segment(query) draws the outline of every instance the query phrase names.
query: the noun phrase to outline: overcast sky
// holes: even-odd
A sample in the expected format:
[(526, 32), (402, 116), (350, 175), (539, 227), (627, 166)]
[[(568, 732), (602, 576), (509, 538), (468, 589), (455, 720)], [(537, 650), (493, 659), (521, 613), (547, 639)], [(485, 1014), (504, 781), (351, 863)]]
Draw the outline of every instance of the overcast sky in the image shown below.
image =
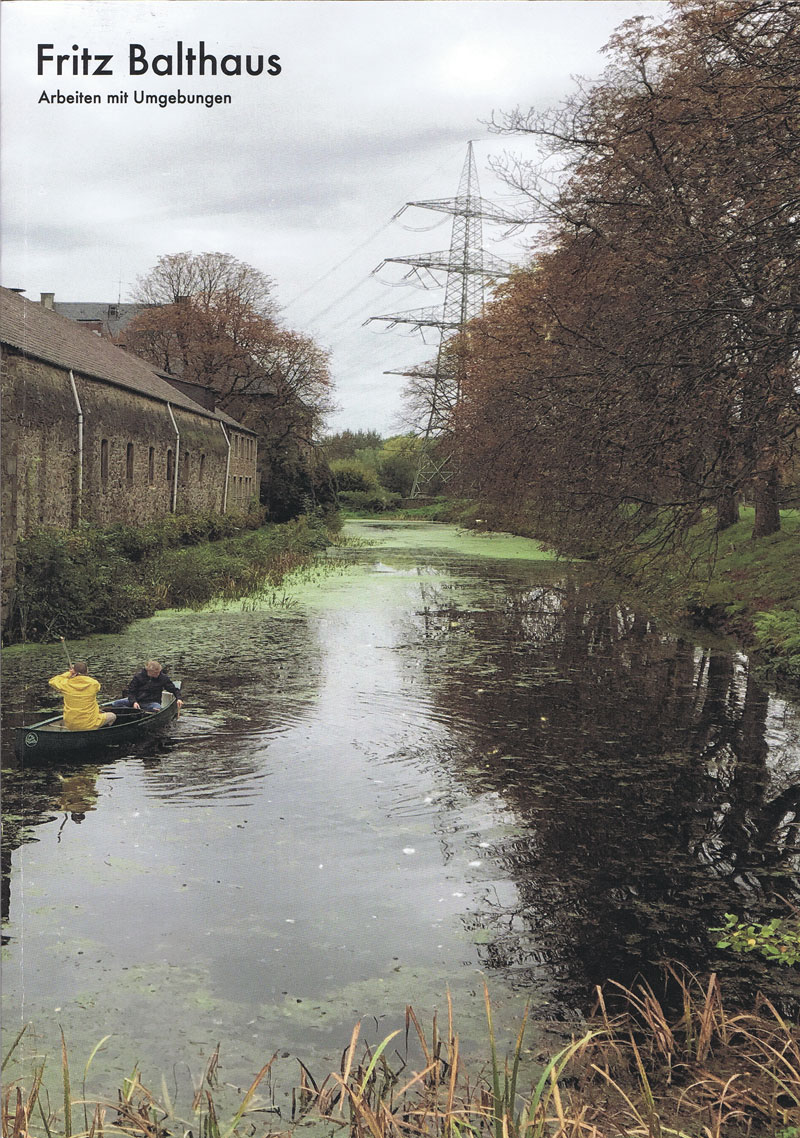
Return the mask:
[[(573, 76), (597, 77), (603, 66), (602, 47), (622, 20), (641, 13), (663, 18), (669, 6), (648, 0), (206, 0), (6, 0), (0, 9), (2, 65), (2, 285), (23, 288), (32, 300), (49, 290), (61, 301), (125, 301), (160, 255), (187, 250), (227, 252), (272, 276), (285, 322), (329, 348), (338, 409), (329, 426), (392, 433), (399, 425), (403, 379), (383, 372), (423, 362), (435, 354), (436, 338), (364, 320), (373, 315), (441, 304), (443, 291), (421, 291), (404, 282), (401, 265), (371, 272), (386, 257), (449, 248), (451, 219), (445, 214), (413, 209), (392, 220), (406, 200), (454, 197), (469, 140), (474, 140), (482, 194), (513, 210), (508, 191), (489, 170), (489, 159), (508, 151), (523, 154), (528, 141), (490, 135), (484, 124), (494, 110), (555, 106), (574, 88)], [(177, 56), (177, 42), (197, 51), (201, 39), (208, 54), (247, 56), (280, 56), (280, 75), (196, 77), (151, 74), (155, 55)], [(135, 94), (173, 94), (230, 94), (231, 105), (161, 107), (134, 103)], [(497, 225), (484, 225), (484, 248), (514, 261), (525, 260), (526, 233), (508, 239)], [(37, 75), (37, 44), (53, 44), (43, 54), (79, 54), (77, 77), (69, 59), (60, 78), (49, 60)], [(82, 75), (84, 48), (90, 56), (111, 55), (111, 76)], [(40, 99), (57, 93), (101, 95), (102, 103), (56, 105)], [(129, 44), (142, 44), (150, 70), (142, 76), (129, 75)], [(110, 105), (105, 97), (127, 91), (128, 105)]]

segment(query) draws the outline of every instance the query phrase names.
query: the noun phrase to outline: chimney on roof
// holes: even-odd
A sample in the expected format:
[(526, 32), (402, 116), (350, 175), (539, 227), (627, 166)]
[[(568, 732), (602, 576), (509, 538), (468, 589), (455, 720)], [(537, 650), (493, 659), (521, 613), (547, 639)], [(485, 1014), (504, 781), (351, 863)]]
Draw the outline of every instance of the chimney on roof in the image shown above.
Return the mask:
[(54, 306), (54, 292), (42, 292), (40, 295), (40, 302), (42, 307), (49, 310), (53, 310)]

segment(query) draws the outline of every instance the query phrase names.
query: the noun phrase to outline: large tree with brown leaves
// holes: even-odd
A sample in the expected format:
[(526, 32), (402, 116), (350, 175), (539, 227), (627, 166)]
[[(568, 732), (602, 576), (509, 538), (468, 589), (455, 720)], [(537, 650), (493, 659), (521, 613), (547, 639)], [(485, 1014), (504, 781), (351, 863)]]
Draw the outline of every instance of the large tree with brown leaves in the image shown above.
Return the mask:
[[(472, 355), (462, 408), (462, 453), (474, 474), (503, 498), (500, 478), (532, 496), (564, 532), (569, 515), (590, 527), (638, 529), (674, 538), (704, 505), (715, 506), (722, 527), (734, 518), (736, 497), (746, 491), (755, 495), (757, 534), (778, 528), (777, 490), (780, 468), (798, 428), (800, 141), (799, 7), (785, 0), (681, 0), (668, 23), (653, 28), (641, 18), (624, 24), (609, 46), (611, 63), (600, 83), (580, 89), (563, 108), (547, 114), (516, 111), (497, 120), (498, 129), (533, 134), (543, 147), (541, 165), (505, 163), (502, 174), (532, 201), (546, 229), (534, 270), (513, 280), (471, 335)], [(654, 515), (669, 525), (653, 528)]]
[(136, 300), (148, 306), (125, 328), (119, 339), (122, 345), (178, 379), (211, 390), (218, 406), (258, 433), (261, 471), (261, 498), (276, 518), (296, 513), (307, 499), (325, 498), (326, 464), (316, 451), (323, 417), (330, 405), (330, 379), (327, 355), (310, 337), (282, 326), (269, 276), (225, 253), (184, 253), (162, 256), (152, 270), (138, 282)]

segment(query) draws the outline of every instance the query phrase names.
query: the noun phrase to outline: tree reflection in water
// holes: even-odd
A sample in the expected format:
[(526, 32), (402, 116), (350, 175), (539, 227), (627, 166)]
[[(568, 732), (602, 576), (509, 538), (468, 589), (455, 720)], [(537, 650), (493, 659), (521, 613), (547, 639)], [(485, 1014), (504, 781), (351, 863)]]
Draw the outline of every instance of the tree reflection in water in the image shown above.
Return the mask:
[[(627, 982), (665, 955), (725, 971), (743, 987), (761, 984), (790, 1000), (792, 975), (750, 959), (719, 960), (707, 931), (728, 911), (758, 915), (773, 906), (771, 892), (797, 897), (794, 869), (799, 754), (796, 713), (751, 681), (742, 657), (696, 648), (693, 640), (665, 634), (642, 614), (603, 597), (557, 564), (454, 556), (442, 545), (436, 554), (415, 548), (397, 559), (383, 549), (373, 574), (356, 572), (317, 598), (318, 610), (175, 613), (82, 646), (111, 694), (122, 688), (143, 654), (164, 659), (187, 684), (187, 714), (147, 753), (124, 754), (101, 767), (98, 808), (77, 828), (65, 803), (87, 802), (95, 788), (67, 796), (53, 770), (16, 769), (5, 779), (6, 809), (20, 818), (5, 857), (23, 837), (51, 837), (63, 822), (62, 843), (41, 842), (38, 883), (61, 882), (82, 902), (82, 868), (111, 846), (118, 860), (87, 885), (88, 913), (73, 904), (64, 934), (95, 937), (117, 964), (85, 960), (77, 972), (48, 912), (35, 927), (62, 971), (47, 967), (26, 990), (46, 1002), (48, 983), (69, 994), (78, 976), (107, 1012), (118, 1005), (123, 968), (161, 966), (162, 940), (137, 943), (137, 913), (126, 904), (135, 884), (161, 929), (189, 992), (201, 981), (221, 1023), (238, 1025), (268, 960), (273, 962), (261, 1009), (280, 1017), (288, 990), (323, 997), (345, 991), (348, 1037), (354, 997), (368, 1007), (402, 946), (402, 1001), (452, 982), (471, 996), (478, 962), (525, 988), (541, 1018), (588, 1008), (592, 984), (609, 976)], [(59, 663), (60, 646), (30, 646), (14, 657), (15, 682), (5, 706), (8, 723), (34, 706)], [(132, 988), (129, 1025), (160, 1046), (166, 1004), (138, 1019)], [(306, 905), (309, 932), (295, 939), (298, 903)], [(187, 1013), (180, 1029), (194, 1032), (205, 1013)], [(200, 924), (209, 936), (186, 939), (185, 928)], [(472, 942), (461, 957), (463, 922)], [(298, 1042), (306, 1036), (300, 1018), (293, 1018)], [(239, 929), (233, 968), (230, 930)]]
[(602, 601), (595, 590), (568, 576), (539, 588), (516, 588), (501, 608), (471, 611), (455, 606), (445, 590), (423, 584), (422, 605), (406, 638), (406, 650), (417, 654), (433, 700), (460, 740), (439, 758), (476, 794), (498, 794), (518, 823), (515, 835), (495, 841), (491, 852), (517, 887), (513, 899), (487, 888), (481, 910), (466, 921), (483, 932), (482, 960), (529, 988), (546, 973), (559, 979), (561, 1003), (583, 1005), (592, 986), (611, 978), (630, 984), (639, 973), (654, 979), (659, 961), (676, 958), (692, 967), (717, 969), (743, 991), (766, 984), (793, 999), (800, 987), (785, 968), (780, 977), (755, 958), (720, 959), (708, 932), (728, 910), (758, 916), (783, 909), (778, 897), (800, 901), (797, 872), (800, 759), (797, 719), (788, 705), (766, 691), (749, 673), (746, 659), (736, 654), (698, 649), (691, 640), (661, 632), (651, 619), (618, 603)]

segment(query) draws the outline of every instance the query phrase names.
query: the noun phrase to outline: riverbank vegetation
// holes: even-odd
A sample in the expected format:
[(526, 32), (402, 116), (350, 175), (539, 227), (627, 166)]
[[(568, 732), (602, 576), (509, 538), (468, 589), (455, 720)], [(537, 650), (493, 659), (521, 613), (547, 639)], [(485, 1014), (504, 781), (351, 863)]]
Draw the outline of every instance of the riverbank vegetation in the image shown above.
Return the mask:
[[(734, 638), (768, 676), (795, 684), (800, 680), (800, 594), (797, 565), (800, 558), (800, 510), (781, 510), (781, 530), (759, 538), (754, 536), (755, 508), (742, 506), (736, 523), (720, 532), (711, 513), (687, 529), (679, 542), (655, 551), (646, 540), (622, 548), (601, 533), (585, 536), (585, 544), (565, 554), (589, 561), (595, 575), (609, 574), (622, 581), (633, 597), (665, 620), (700, 627)], [(449, 508), (451, 519), (479, 528), (505, 528), (543, 541), (563, 554), (565, 550), (527, 518), (494, 511), (471, 501), (436, 502), (426, 508), (428, 516), (444, 519)], [(476, 517), (479, 511), (487, 515), (486, 519)]]
[[(482, 1067), (462, 1057), (452, 1004), (426, 1031), (411, 1006), (405, 1009), (405, 1024), (372, 1047), (360, 1045), (360, 1025), (356, 1024), (338, 1070), (317, 1079), (302, 1061), (287, 1109), (276, 1106), (275, 1051), (228, 1117), (221, 1102), (220, 1049), (211, 1057), (184, 1118), (166, 1092), (152, 1094), (137, 1068), (110, 1099), (86, 1097), (87, 1074), (100, 1043), (84, 1068), (81, 1093), (75, 1094), (66, 1043), (58, 1060), (62, 1093), (59, 1105), (46, 1099), (44, 1061), (38, 1056), (31, 1071), (10, 1076), (2, 1100), (2, 1138), (96, 1138), (112, 1132), (138, 1138), (165, 1138), (197, 1132), (203, 1138), (287, 1134), (300, 1128), (323, 1134), (348, 1134), (353, 1138), (464, 1138), (611, 1138), (796, 1138), (800, 1130), (800, 1032), (764, 997), (748, 1012), (726, 1009), (716, 976), (700, 979), (678, 968), (668, 968), (667, 981), (677, 999), (668, 1003), (646, 983), (631, 990), (611, 984), (598, 992), (595, 1012), (571, 1041), (553, 1054), (531, 1054), (526, 1036), (527, 1007), (511, 1055), (500, 1057), (489, 991), (485, 990), (487, 1025), (486, 1059)], [(19, 1035), (4, 1058), (4, 1069), (15, 1070)]]
[[(702, 556), (689, 566), (689, 577), (680, 578), (683, 609), (697, 622), (733, 635), (747, 648), (755, 652), (760, 663), (774, 676), (795, 682), (800, 681), (800, 594), (797, 565), (800, 554), (800, 510), (781, 511), (781, 530), (758, 539), (753, 536), (754, 518), (752, 509), (742, 509), (739, 522), (701, 543)], [(686, 570), (687, 557), (684, 552), (679, 569)]]
[(41, 529), (23, 540), (17, 548), (17, 574), (5, 642), (47, 641), (59, 636), (78, 636), (93, 632), (119, 631), (132, 621), (166, 608), (201, 606), (215, 597), (247, 596), (265, 584), (277, 584), (287, 572), (298, 567), (329, 543), (338, 523), (336, 515), (318, 509), (282, 524), (264, 524), (263, 513), (259, 509), (247, 515), (194, 514), (168, 516), (139, 527), (116, 525), (106, 527), (84, 526), (75, 530)]
[[(800, 556), (800, 510), (780, 510), (781, 528), (772, 534), (755, 537), (755, 508), (742, 506), (736, 523), (720, 531), (710, 510), (685, 531), (679, 541), (654, 550), (647, 536), (625, 548), (608, 541), (604, 534), (586, 535), (586, 545), (575, 555), (589, 559), (596, 574), (611, 573), (626, 584), (634, 598), (666, 620), (700, 627), (734, 638), (769, 676), (794, 683), (800, 680), (800, 593), (797, 567)], [(533, 537), (528, 522), (518, 519), (509, 523)]]

